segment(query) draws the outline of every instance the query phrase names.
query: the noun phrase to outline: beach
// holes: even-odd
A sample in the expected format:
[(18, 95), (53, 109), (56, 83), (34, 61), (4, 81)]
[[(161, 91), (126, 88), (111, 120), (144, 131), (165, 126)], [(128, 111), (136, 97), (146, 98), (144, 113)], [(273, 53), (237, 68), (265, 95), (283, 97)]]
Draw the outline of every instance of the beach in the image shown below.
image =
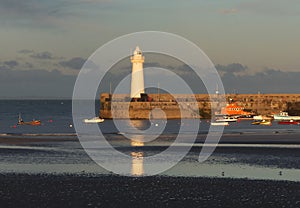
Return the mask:
[(299, 45), (300, 1), (219, 1), (154, 1), (64, 0), (59, 1), (41, 0), (0, 0), (1, 53), (0, 62), (0, 208), (55, 207), (63, 208), (108, 207), (128, 207), (233, 208), (238, 207), (269, 208), (300, 208), (300, 72)]
[[(97, 166), (85, 153), (76, 137), (39, 136), (9, 135), (0, 139), (1, 145), (0, 201), (1, 207), (296, 207), (300, 206), (300, 186), (298, 170), (300, 166), (300, 155), (299, 148), (292, 143), (278, 144), (276, 137), (272, 139), (271, 135), (261, 135), (255, 138), (264, 139), (265, 143), (259, 146), (250, 140), (245, 140), (244, 135), (240, 134), (233, 137), (228, 135), (227, 141), (225, 134), (223, 141), (213, 154), (205, 163), (201, 164), (196, 160), (201, 148), (201, 136), (188, 154), (178, 165), (157, 176), (135, 177), (118, 176)], [(142, 147), (131, 147), (120, 145), (118, 149), (127, 152), (135, 151), (147, 153), (153, 153), (161, 151), (168, 144), (158, 141), (160, 145), (150, 145)], [(113, 136), (117, 145), (121, 143), (118, 136)], [(240, 143), (240, 147), (232, 143), (234, 139)], [(289, 171), (294, 174), (289, 178)], [(294, 134), (290, 139), (299, 136)]]
[(38, 175), (18, 174), (0, 174), (0, 199), (1, 207), (299, 207), (300, 203), (300, 182), (250, 180), (232, 179), (177, 177), (156, 176), (150, 177), (127, 177), (108, 175), (97, 176), (81, 175), (46, 175), (42, 174)]

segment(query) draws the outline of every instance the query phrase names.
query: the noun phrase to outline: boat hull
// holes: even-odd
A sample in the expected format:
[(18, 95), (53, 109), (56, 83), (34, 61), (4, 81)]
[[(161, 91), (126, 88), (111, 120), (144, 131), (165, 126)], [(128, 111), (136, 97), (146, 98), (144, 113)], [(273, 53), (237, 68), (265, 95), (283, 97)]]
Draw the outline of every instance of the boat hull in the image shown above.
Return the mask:
[(283, 121), (288, 120), (295, 120), (293, 121), (298, 120), (300, 120), (300, 116), (292, 116), (288, 115), (288, 112), (280, 112), (279, 114), (275, 114), (274, 116), (274, 120), (279, 120), (281, 121), (285, 120)]
[(18, 122), (18, 125), (28, 125), (37, 126), (41, 125), (41, 121), (37, 120), (34, 120), (34, 121), (23, 122), (22, 120), (22, 122)]
[(238, 119), (233, 118), (231, 119), (218, 119), (215, 121), (220, 122), (237, 122)]
[(284, 116), (274, 115), (274, 120), (300, 120), (300, 116)]
[(250, 123), (253, 125), (272, 125), (271, 121), (256, 121), (254, 122)]
[(278, 124), (283, 125), (299, 125), (300, 122), (298, 121), (279, 121)]
[(94, 118), (90, 119), (84, 119), (83, 122), (86, 123), (100, 123), (104, 122), (104, 119), (100, 118)]
[(211, 125), (214, 126), (227, 126), (230, 124), (227, 122), (211, 122)]

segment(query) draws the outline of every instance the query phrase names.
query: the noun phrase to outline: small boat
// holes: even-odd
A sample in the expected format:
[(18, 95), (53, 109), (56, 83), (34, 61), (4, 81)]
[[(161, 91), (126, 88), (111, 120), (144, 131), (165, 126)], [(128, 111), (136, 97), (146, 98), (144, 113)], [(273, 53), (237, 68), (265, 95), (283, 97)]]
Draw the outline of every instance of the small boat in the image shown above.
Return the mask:
[(229, 126), (229, 123), (227, 122), (211, 122), (211, 125), (214, 126)]
[(300, 123), (300, 121), (291, 120), (287, 121), (288, 120), (281, 120), (283, 121), (279, 121), (278, 124), (283, 125), (299, 125)]
[(253, 120), (268, 120), (273, 118), (263, 115), (255, 115), (257, 116), (253, 116)]
[(269, 120), (263, 120), (261, 121), (255, 121), (250, 124), (254, 125), (272, 125), (271, 121)]
[(300, 120), (300, 116), (292, 116), (288, 115), (288, 112), (281, 112), (278, 114), (274, 114), (274, 119), (277, 120)]
[(244, 107), (240, 106), (236, 103), (228, 103), (226, 106), (221, 109), (221, 114), (224, 115), (235, 116), (233, 115), (243, 116), (241, 115), (246, 116), (252, 115), (251, 114), (251, 113), (244, 111)]
[(254, 118), (252, 119), (257, 120), (263, 120), (263, 116), (261, 115), (257, 115), (252, 117)]
[(86, 123), (100, 123), (104, 122), (104, 119), (99, 117), (93, 117), (95, 118), (88, 119), (84, 119), (83, 122)]
[(250, 124), (254, 125), (260, 125), (261, 121), (255, 121)]
[(224, 116), (223, 118), (217, 118), (216, 121), (219, 122), (235, 122), (239, 119), (232, 117), (228, 117)]
[(19, 114), (19, 116), (18, 123), (16, 124), (21, 125), (29, 125), (36, 126), (41, 125), (41, 121), (39, 120), (25, 121), (23, 121), (22, 117), (21, 119), (21, 114)]

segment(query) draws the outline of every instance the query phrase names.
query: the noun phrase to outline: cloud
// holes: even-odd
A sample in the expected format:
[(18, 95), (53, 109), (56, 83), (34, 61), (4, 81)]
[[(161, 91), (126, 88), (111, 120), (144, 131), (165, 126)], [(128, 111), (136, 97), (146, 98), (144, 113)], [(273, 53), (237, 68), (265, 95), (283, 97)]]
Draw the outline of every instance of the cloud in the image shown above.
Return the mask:
[(25, 54), (35, 53), (34, 52), (33, 50), (23, 49), (21, 50), (19, 50), (18, 53)]
[(63, 61), (59, 62), (60, 65), (64, 67), (67, 67), (71, 69), (77, 70), (81, 69), (86, 60), (87, 59), (84, 59), (80, 57), (76, 57), (74, 58), (73, 58), (67, 61)]
[(25, 16), (29, 17), (30, 15), (34, 16), (37, 14), (42, 13), (42, 11), (39, 11), (42, 9), (42, 5), (39, 1), (35, 0), (28, 0), (24, 1), (16, 0), (0, 0), (0, 10), (1, 14), (5, 14), (6, 15), (9, 17), (14, 16)]
[(234, 73), (243, 72), (247, 70), (249, 68), (246, 66), (241, 65), (243, 64), (237, 63), (233, 63), (225, 66), (223, 65), (217, 65), (215, 66), (216, 68), (219, 72), (230, 73)]
[[(15, 60), (0, 61), (0, 97), (13, 97), (17, 98), (32, 97), (57, 97), (71, 98), (74, 85), (76, 79), (76, 75), (64, 75), (62, 69), (47, 71), (36, 67), (38, 66), (27, 62), (22, 62)], [(226, 65), (217, 65), (216, 68), (220, 73), (226, 92), (231, 93), (235, 92), (240, 93), (256, 93), (259, 91), (262, 93), (300, 93), (299, 83), (300, 77), (300, 72), (286, 72), (276, 69), (267, 68), (263, 71), (253, 74), (245, 73), (248, 69), (248, 67), (239, 63), (234, 63)], [(156, 67), (168, 69), (182, 78), (194, 91), (194, 93), (206, 93), (205, 87), (201, 79), (185, 64), (169, 66), (154, 61), (144, 65), (152, 68), (145, 69), (145, 73), (150, 75), (145, 77), (145, 82), (152, 82), (156, 85), (159, 81), (161, 87), (165, 83), (172, 83), (174, 80), (168, 76), (157, 72)], [(99, 88), (102, 92), (109, 92), (110, 82), (114, 88), (121, 82), (123, 78), (131, 72), (131, 66), (121, 63), (111, 68), (105, 76)], [(57, 66), (65, 67), (76, 70), (80, 70), (86, 59), (80, 57), (76, 57), (71, 59), (59, 62)], [(87, 62), (86, 66), (93, 69), (99, 66), (91, 62)], [(129, 91), (130, 83), (127, 86), (125, 90)], [(187, 93), (183, 91), (177, 91), (181, 93)], [(215, 85), (212, 80), (213, 87)]]
[(66, 20), (61, 18), (70, 15), (70, 12), (68, 12), (68, 7), (72, 2), (68, 0), (60, 1), (51, 1), (29, 0), (0, 0), (0, 17), (3, 22), (10, 26), (17, 25), (23, 27), (44, 27), (48, 26), (59, 27)]
[(7, 66), (1, 65), (0, 66), (0, 71), (3, 71), (8, 70)]
[(2, 63), (10, 68), (13, 68), (19, 65), (19, 63), (17, 61), (13, 60), (9, 61), (6, 61)]
[(29, 56), (36, 59), (55, 59), (55, 57), (53, 57), (52, 53), (51, 53), (47, 51), (39, 53), (36, 53)]
[[(221, 78), (223, 82), (225, 89), (226, 93), (231, 93), (236, 92), (241, 94), (244, 93), (256, 93), (259, 91), (263, 93), (300, 93), (300, 88), (299, 90), (298, 84), (300, 77), (300, 72), (284, 72), (280, 70), (270, 69), (265, 69), (264, 71), (249, 75), (250, 74), (241, 74), (235, 73), (235, 70), (232, 71), (228, 70), (227, 73), (221, 74)], [(225, 68), (228, 66), (220, 66), (220, 64), (218, 68)], [(247, 69), (246, 65), (243, 67)]]
[(70, 4), (75, 1), (71, 1), (67, 0), (61, 1), (50, 1), (30, 0), (23, 1), (17, 0), (0, 0), (0, 11), (4, 12), (5, 14), (14, 15), (23, 15), (21, 16), (31, 15), (35, 16), (36, 15), (46, 15), (50, 14), (52, 10), (58, 9), (60, 5), (61, 6), (66, 4)]
[(224, 14), (234, 14), (239, 12), (238, 9), (233, 8), (231, 9), (223, 9), (219, 10), (219, 13)]
[[(0, 14), (4, 14), (3, 17), (10, 17), (14, 16), (19, 17), (24, 17), (32, 19), (36, 21), (42, 21), (46, 20), (42, 17), (57, 17), (57, 15), (61, 15), (66, 16), (71, 14), (69, 8), (75, 5), (81, 5), (85, 3), (107, 3), (113, 1), (107, 0), (65, 0), (55, 1), (57, 0), (52, 1), (30, 0), (0, 0)], [(36, 17), (40, 17), (40, 19), (36, 19)]]
[(31, 63), (27, 62), (25, 62), (24, 66), (27, 68), (33, 68), (35, 66)]
[(88, 27), (90, 30), (90, 25), (95, 24), (90, 22), (88, 23), (82, 24), (86, 19), (90, 19), (92, 15), (99, 15), (99, 12), (104, 11), (117, 7), (121, 9), (120, 2), (117, 2), (106, 0), (84, 1), (80, 0), (52, 0), (54, 1), (46, 0), (0, 0), (0, 18), (1, 22), (5, 27), (12, 28), (38, 28), (44, 30), (45, 28), (50, 29), (59, 29), (59, 31), (73, 30), (79, 27)]
[(18, 62), (14, 60), (12, 60), (8, 61), (0, 62), (0, 70), (5, 71), (3, 70), (8, 70), (14, 68), (19, 65), (19, 62)]
[(266, 0), (262, 1), (258, 0), (253, 1), (243, 2), (238, 5), (238, 9), (242, 11), (246, 11), (258, 14), (265, 15), (269, 15), (292, 16), (296, 16), (300, 15), (299, 6), (300, 8), (300, 2), (297, 0), (290, 0), (286, 1), (276, 0)]
[(34, 97), (49, 98), (71, 98), (76, 76), (66, 75), (57, 70), (48, 71), (40, 69), (38, 70), (12, 70), (5, 68), (7, 69), (0, 70), (0, 92), (1, 98), (30, 98)]
[(29, 9), (29, 7), (27, 5), (28, 2), (30, 2), (30, 0), (26, 2), (25, 1), (13, 0), (0, 0), (1, 9), (2, 8), (7, 9), (22, 10), (22, 9), (25, 10)]

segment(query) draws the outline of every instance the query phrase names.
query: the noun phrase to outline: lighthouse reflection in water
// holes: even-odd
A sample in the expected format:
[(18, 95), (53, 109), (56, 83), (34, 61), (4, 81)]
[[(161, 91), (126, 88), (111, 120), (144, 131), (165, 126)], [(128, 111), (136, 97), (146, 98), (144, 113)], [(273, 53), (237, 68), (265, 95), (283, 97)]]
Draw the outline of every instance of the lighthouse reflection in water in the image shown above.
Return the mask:
[[(144, 173), (144, 169), (143, 162), (144, 152), (140, 151), (132, 151), (131, 154), (132, 159), (132, 163), (131, 174), (134, 176), (142, 176)], [(134, 147), (143, 147), (144, 145), (144, 140), (145, 136), (142, 134), (131, 134), (129, 139), (131, 140), (131, 146)], [(139, 130), (143, 130), (147, 128), (149, 124), (147, 121), (139, 120), (130, 120), (130, 126)]]
[[(131, 153), (132, 161), (132, 165), (131, 174), (135, 176), (142, 176), (144, 173), (143, 161), (144, 153), (140, 151), (132, 151)], [(134, 147), (139, 147), (144, 146), (144, 141), (143, 143), (144, 135), (133, 135), (131, 139), (131, 146)]]

